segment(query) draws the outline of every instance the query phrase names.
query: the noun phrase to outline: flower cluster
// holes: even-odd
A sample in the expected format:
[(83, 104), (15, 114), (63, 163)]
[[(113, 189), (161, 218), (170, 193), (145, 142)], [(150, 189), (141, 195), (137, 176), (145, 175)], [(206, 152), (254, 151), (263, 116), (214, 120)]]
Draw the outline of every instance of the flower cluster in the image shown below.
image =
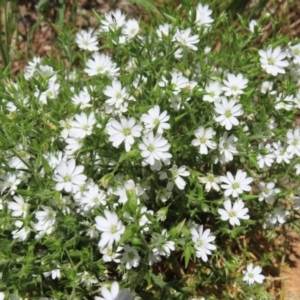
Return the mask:
[[(88, 295), (96, 300), (131, 299), (137, 294), (147, 299), (176, 294), (167, 282), (171, 278), (181, 278), (186, 269), (193, 273), (194, 278), (200, 278), (203, 292), (211, 277), (222, 285), (231, 277), (238, 278), (235, 289), (243, 291), (246, 284), (263, 283), (262, 267), (253, 265), (243, 254), (250, 251), (244, 243), (238, 243), (241, 253), (228, 246), (228, 242), (251, 237), (259, 227), (274, 234), (276, 226), (284, 226), (287, 220), (299, 220), (297, 212), (300, 208), (299, 193), (286, 185), (284, 181), (292, 182), (300, 173), (300, 128), (294, 121), (295, 113), (300, 107), (299, 77), (300, 71), (299, 44), (275, 46), (271, 43), (257, 52), (244, 50), (250, 42), (256, 39), (261, 23), (253, 22), (227, 46), (234, 50), (213, 51), (216, 40), (222, 39), (224, 15), (215, 22), (209, 5), (199, 4), (187, 12), (185, 21), (164, 15), (170, 22), (149, 27), (134, 19), (129, 19), (118, 9), (99, 17), (99, 27), (80, 31), (73, 36), (78, 54), (78, 67), (67, 75), (54, 63), (38, 57), (29, 62), (22, 78), (1, 86), (1, 133), (0, 209), (3, 246), (0, 252), (3, 280), (12, 285), (6, 293), (16, 293), (12, 297), (48, 296), (56, 299), (69, 290), (68, 299), (83, 299)], [(195, 296), (198, 290), (189, 287), (190, 297)], [(261, 265), (271, 263), (261, 257)], [(220, 259), (226, 262), (220, 267)], [(204, 291), (201, 296), (210, 297)]]

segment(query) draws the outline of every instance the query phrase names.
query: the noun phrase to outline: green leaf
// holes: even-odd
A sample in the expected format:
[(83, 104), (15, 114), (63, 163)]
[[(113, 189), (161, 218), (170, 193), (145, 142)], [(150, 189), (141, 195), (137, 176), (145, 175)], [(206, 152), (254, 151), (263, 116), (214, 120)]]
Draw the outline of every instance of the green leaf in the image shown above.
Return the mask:
[(139, 106), (138, 109), (140, 113), (144, 113), (151, 109), (153, 106), (151, 105), (142, 105), (144, 106)]
[(138, 156), (139, 155), (139, 151), (136, 149), (134, 150), (132, 150), (126, 153), (122, 154), (119, 160), (119, 163), (126, 160), (131, 160), (133, 158)]
[(258, 195), (242, 195), (242, 199), (245, 200), (249, 200), (258, 199)]
[(19, 194), (23, 196), (33, 196), (34, 192), (31, 190), (21, 190), (17, 189), (16, 192), (16, 194)]
[[(11, 65), (8, 61), (6, 62), (4, 57), (2, 56), (7, 54), (5, 53), (5, 51), (4, 54), (1, 53), (3, 61), (5, 62), (5, 69), (1, 70), (1, 75), (0, 73), (1, 78), (5, 78), (9, 76), (11, 67)], [(2, 47), (0, 44), (0, 50), (2, 53)]]
[(176, 18), (164, 12), (165, 13), (162, 13), (164, 17), (175, 23), (177, 20)]
[(174, 124), (181, 120), (187, 113), (185, 113), (181, 114), (181, 115), (176, 117), (174, 123)]
[(154, 274), (150, 272), (149, 273), (150, 277), (151, 277), (155, 284), (159, 286), (161, 288), (163, 288), (165, 286), (165, 282), (157, 276)]
[(211, 210), (211, 208), (205, 203), (201, 203), (201, 211), (204, 212), (210, 212)]
[(120, 164), (120, 163), (127, 160), (131, 161), (132, 159), (133, 158), (138, 156), (139, 155), (139, 151), (136, 149), (134, 150), (132, 150), (126, 153), (122, 154), (118, 162), (113, 171), (114, 174), (118, 169)]
[(133, 214), (135, 214), (137, 209), (138, 198), (137, 197), (135, 188), (131, 189), (133, 190), (126, 190), (126, 194), (128, 199), (126, 203), (124, 205), (125, 211), (127, 211), (127, 209)]
[(185, 224), (186, 219), (185, 221), (185, 219), (181, 222), (175, 227), (170, 230), (169, 234), (171, 238), (174, 238), (178, 236), (182, 233), (183, 228)]
[(94, 15), (98, 21), (100, 24), (102, 19), (102, 18), (93, 8), (92, 10)]
[(249, 157), (250, 162), (255, 166), (257, 170), (261, 170), (260, 169), (255, 156), (252, 154), (250, 154)]
[(243, 233), (246, 228), (241, 226), (239, 227), (235, 227), (231, 232), (231, 238), (235, 238), (234, 239), (242, 233)]
[(51, 167), (50, 166), (48, 162), (44, 157), (43, 155), (40, 156), (44, 170), (47, 175), (52, 175), (53, 172)]
[(100, 184), (105, 188), (106, 188), (114, 176), (114, 172), (110, 172), (112, 173), (109, 173), (103, 176), (99, 181)]
[(186, 247), (184, 251), (185, 267), (186, 269), (188, 265), (191, 257), (192, 253), (194, 253), (194, 248), (188, 247)]
[(130, 2), (135, 3), (153, 12), (159, 13), (161, 15), (163, 14), (158, 9), (151, 1), (145, 0), (129, 0)]
[(37, 12), (38, 11), (45, 5), (50, 1), (48, 0), (41, 0), (37, 3), (36, 8)]
[(126, 229), (123, 235), (122, 236), (120, 241), (119, 244), (122, 244), (127, 241), (133, 239), (131, 238), (135, 235), (136, 227), (135, 225), (128, 225), (130, 226), (126, 226)]

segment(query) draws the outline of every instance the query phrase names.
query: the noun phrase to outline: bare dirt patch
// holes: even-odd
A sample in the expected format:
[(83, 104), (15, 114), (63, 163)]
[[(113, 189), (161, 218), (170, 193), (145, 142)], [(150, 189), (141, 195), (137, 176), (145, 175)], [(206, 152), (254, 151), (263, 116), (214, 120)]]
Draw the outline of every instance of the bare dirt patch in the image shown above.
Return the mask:
[(285, 261), (282, 265), (280, 274), (282, 279), (282, 284), (281, 282), (282, 287), (281, 294), (279, 300), (300, 300), (300, 235), (294, 232), (289, 232), (289, 246), (287, 250), (287, 253)]

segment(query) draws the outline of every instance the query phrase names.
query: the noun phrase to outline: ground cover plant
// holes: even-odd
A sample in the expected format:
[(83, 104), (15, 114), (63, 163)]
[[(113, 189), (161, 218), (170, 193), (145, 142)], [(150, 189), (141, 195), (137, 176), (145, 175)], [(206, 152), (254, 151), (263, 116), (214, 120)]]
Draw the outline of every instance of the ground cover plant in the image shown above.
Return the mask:
[(187, 3), (179, 10), (150, 16), (149, 22), (127, 18), (119, 9), (97, 16), (100, 26), (76, 31), (69, 28), (57, 29), (61, 53), (59, 57), (33, 57), (23, 74), (9, 79), (8, 68), (2, 70), (0, 91), (1, 99), (0, 155), (1, 167), (0, 299), (270, 299), (271, 267), (281, 256), (280, 247), (269, 246), (287, 224), (295, 227), (299, 221), (300, 197), (294, 183), (300, 174), (300, 128), (296, 118), (300, 103), (299, 86), (300, 44), (283, 36), (268, 40), (262, 45), (258, 42), (265, 22), (270, 21), (268, 14), (258, 21), (242, 19), (238, 28), (227, 14), (215, 15), (207, 4), (199, 3), (195, 7)]

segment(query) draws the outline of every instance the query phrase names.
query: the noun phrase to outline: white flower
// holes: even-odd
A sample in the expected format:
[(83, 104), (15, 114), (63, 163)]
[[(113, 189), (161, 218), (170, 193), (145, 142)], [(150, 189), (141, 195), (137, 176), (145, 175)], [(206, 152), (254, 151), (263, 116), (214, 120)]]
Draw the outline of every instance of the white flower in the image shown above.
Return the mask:
[(8, 163), (9, 167), (13, 169), (18, 169), (18, 170), (22, 169), (26, 169), (27, 171), (28, 167), (30, 158), (30, 156), (27, 152), (27, 150), (22, 144), (18, 144), (14, 149), (17, 154), (17, 156), (15, 156), (15, 153), (13, 153), (9, 154)]
[(105, 111), (108, 116), (110, 114), (115, 117), (116, 116), (120, 116), (127, 112), (128, 110), (128, 102), (123, 102), (119, 107), (113, 106), (105, 105)]
[(223, 156), (225, 161), (228, 162), (233, 160), (233, 154), (238, 154), (238, 152), (236, 148), (236, 143), (238, 140), (234, 135), (230, 135), (228, 138), (228, 134), (229, 133), (225, 132), (219, 141), (219, 152), (221, 156)]
[(101, 287), (101, 293), (103, 297), (99, 297), (97, 296), (93, 299), (98, 300), (133, 300), (133, 296), (128, 290), (124, 290), (120, 291), (118, 282), (113, 282), (110, 288), (110, 291), (104, 286)]
[(101, 216), (97, 216), (95, 219), (96, 223), (96, 227), (101, 233), (102, 231), (100, 242), (99, 240), (98, 246), (101, 248), (107, 247), (111, 247), (114, 242), (117, 243), (121, 240), (121, 236), (125, 231), (125, 227), (122, 223), (118, 218), (117, 214), (115, 212), (111, 212), (107, 210), (104, 210), (104, 212), (105, 218)]
[(178, 48), (174, 53), (174, 55), (175, 59), (181, 60), (180, 59), (182, 58), (183, 54), (182, 55), (183, 49), (182, 48)]
[(157, 193), (157, 199), (158, 199), (163, 202), (166, 202), (169, 198), (170, 200), (170, 198), (172, 194), (173, 187), (172, 185), (171, 187), (169, 183), (173, 184), (172, 182), (168, 182), (168, 184), (166, 188), (164, 188), (160, 189)]
[(75, 106), (79, 106), (81, 110), (82, 109), (87, 108), (93, 106), (90, 104), (91, 98), (91, 97), (87, 89), (87, 87), (84, 87), (83, 90), (80, 91), (78, 95), (74, 95), (72, 98), (72, 102)]
[(33, 225), (34, 229), (39, 232), (35, 235), (35, 239), (39, 239), (43, 237), (45, 234), (50, 235), (55, 229), (56, 216), (56, 212), (50, 207), (41, 205), (41, 207), (43, 210), (35, 212), (35, 217), (38, 219), (38, 223), (34, 224)]
[(274, 209), (271, 216), (271, 221), (274, 225), (275, 224), (278, 222), (280, 224), (284, 224), (286, 221), (286, 217), (290, 215), (289, 211), (287, 211), (287, 210), (284, 206), (280, 205), (280, 206), (274, 208)]
[[(292, 94), (290, 97), (292, 98), (289, 100), (294, 101), (293, 109), (294, 108), (300, 109), (300, 92), (298, 92), (294, 98)], [(300, 65), (299, 66), (300, 68)]]
[(33, 224), (34, 229), (39, 232), (35, 235), (35, 239), (41, 239), (44, 235), (48, 235), (48, 236), (54, 232), (55, 228), (54, 226), (48, 223), (42, 223), (44, 224), (38, 223), (36, 223), (38, 224)]
[(224, 78), (223, 82), (225, 85), (226, 86), (222, 86), (222, 90), (225, 92), (225, 96), (231, 96), (235, 97), (244, 93), (243, 89), (244, 89), (247, 87), (248, 79), (243, 78), (243, 76), (240, 72), (236, 77), (234, 74), (230, 74), (230, 72), (227, 76), (227, 80), (225, 79)]
[(128, 245), (125, 245), (124, 247), (124, 251), (125, 251), (122, 255), (121, 259), (120, 260), (121, 263), (125, 264), (125, 268), (127, 269), (131, 269), (133, 267), (138, 267), (139, 265), (140, 257), (136, 249)]
[(171, 251), (174, 251), (175, 249), (175, 244), (173, 241), (169, 241), (167, 240), (168, 236), (168, 233), (166, 229), (163, 229), (161, 235), (157, 234), (153, 234), (153, 241), (156, 246), (152, 250), (152, 252), (156, 257), (160, 256), (164, 256), (169, 257), (171, 253)]
[(296, 127), (294, 130), (290, 129), (287, 131), (287, 142), (288, 146), (286, 150), (288, 153), (295, 154), (298, 156), (300, 156), (300, 127)]
[(249, 29), (253, 34), (255, 30), (255, 27), (259, 26), (258, 25), (257, 21), (253, 19), (249, 22)]
[(16, 107), (14, 103), (9, 101), (9, 102), (6, 103), (6, 109), (10, 112), (14, 112), (18, 110), (17, 105)]
[(54, 170), (56, 169), (56, 167), (60, 164), (61, 160), (66, 160), (66, 158), (61, 151), (57, 151), (53, 153), (51, 153), (47, 152), (43, 154), (44, 158), (48, 161), (50, 167)]
[(61, 194), (59, 194), (59, 197), (57, 197), (50, 199), (50, 203), (63, 213), (65, 215), (70, 214), (71, 212), (70, 205), (72, 202), (69, 196), (64, 196)]
[(98, 208), (101, 203), (103, 206), (106, 205), (106, 196), (104, 192), (105, 191), (99, 190), (99, 188), (96, 184), (92, 184), (88, 186), (88, 191), (84, 191), (82, 197), (81, 196), (78, 200), (84, 211), (88, 211), (94, 208)]
[(65, 148), (65, 153), (67, 157), (72, 157), (75, 152), (83, 147), (83, 139), (79, 138), (73, 138), (69, 137), (71, 138), (66, 138), (65, 142), (67, 143), (66, 147)]
[(93, 34), (93, 30), (91, 29), (87, 31), (82, 29), (81, 31), (76, 34), (76, 37), (75, 42), (77, 43), (78, 47), (84, 50), (93, 51), (98, 51), (98, 49), (99, 49), (97, 45), (98, 43), (97, 36)]
[(298, 191), (298, 196), (294, 196), (295, 203), (294, 204), (294, 208), (295, 210), (299, 210), (300, 208), (300, 191)]
[(76, 119), (72, 121), (71, 120), (70, 124), (72, 127), (69, 132), (70, 136), (70, 137), (77, 138), (81, 138), (81, 139), (87, 136), (92, 134), (93, 127), (96, 122), (94, 112), (90, 113), (88, 117), (84, 112), (81, 112), (81, 114), (75, 114), (74, 118)]
[(219, 191), (220, 191), (219, 183), (221, 183), (220, 177), (219, 176), (215, 176), (212, 174), (208, 173), (206, 177), (198, 177), (199, 182), (205, 184), (205, 189), (208, 193), (213, 187), (214, 190)]
[[(270, 118), (267, 123), (267, 128), (271, 131), (276, 128), (278, 127), (278, 122), (277, 124), (274, 118)], [(271, 134), (273, 135), (272, 131)]]
[(288, 111), (292, 110), (295, 106), (295, 102), (297, 107), (297, 102), (298, 102), (297, 98), (294, 97), (294, 95), (288, 95), (286, 96), (281, 93), (280, 92), (276, 98), (275, 107), (276, 110), (284, 109)]
[(34, 96), (38, 98), (38, 99), (42, 104), (46, 104), (47, 103), (47, 99), (56, 99), (58, 96), (59, 92), (60, 84), (55, 82), (56, 81), (49, 80), (48, 89), (42, 92), (38, 90), (34, 93)]
[(186, 166), (184, 166), (184, 165), (178, 168), (175, 164), (170, 170), (175, 180), (175, 183), (180, 190), (183, 190), (185, 187), (186, 183), (183, 179), (182, 176), (189, 176), (190, 174), (190, 172), (186, 170)]
[(25, 224), (22, 221), (18, 220), (14, 223), (18, 229), (12, 231), (13, 239), (15, 239), (19, 241), (25, 241), (28, 237), (31, 231), (30, 227), (26, 226), (27, 225), (23, 226)]
[(29, 205), (25, 202), (22, 196), (16, 196), (16, 195), (12, 198), (16, 201), (14, 202), (8, 202), (8, 209), (12, 210), (12, 216), (16, 217), (20, 217), (21, 215), (24, 219), (25, 218), (28, 212)]
[(127, 119), (123, 116), (120, 116), (120, 122), (114, 119), (110, 119), (108, 123), (107, 122), (106, 130), (110, 136), (108, 140), (112, 142), (114, 147), (118, 148), (123, 141), (124, 143), (126, 152), (129, 152), (131, 149), (131, 147), (134, 143), (134, 138), (139, 137), (141, 136), (142, 126), (140, 125), (135, 125), (135, 118), (131, 117), (132, 118)]
[(232, 130), (232, 126), (237, 126), (239, 123), (238, 119), (235, 117), (240, 116), (243, 114), (242, 106), (241, 104), (237, 104), (236, 100), (232, 99), (233, 100), (228, 101), (226, 97), (222, 97), (222, 98), (221, 102), (216, 102), (214, 103), (215, 107), (215, 112), (219, 114), (220, 115), (214, 118), (218, 122), (228, 130)]
[(166, 123), (169, 121), (170, 117), (167, 113), (167, 111), (163, 111), (160, 115), (160, 106), (156, 105), (148, 111), (148, 114), (143, 114), (141, 117), (141, 121), (144, 122), (145, 128), (149, 130), (154, 130), (152, 129), (157, 128), (157, 133), (159, 134), (163, 134), (163, 131), (170, 128), (171, 127), (169, 123)]
[(196, 250), (196, 256), (206, 262), (208, 259), (208, 255), (211, 255), (211, 250), (216, 250), (216, 246), (210, 243), (215, 240), (216, 237), (210, 234), (211, 230), (209, 229), (205, 229), (207, 230), (203, 231), (203, 225), (201, 225), (197, 228), (193, 227), (190, 230), (190, 231), (192, 235), (192, 240), (194, 244), (194, 246)]
[(210, 7), (207, 5), (203, 5), (200, 3), (199, 3), (196, 8), (196, 14), (195, 25), (198, 27), (204, 27), (206, 28), (211, 27), (211, 23), (213, 22), (213, 19), (211, 18), (212, 10), (208, 8)]
[[(183, 104), (183, 99), (181, 95), (175, 95), (169, 99), (170, 104), (171, 108), (175, 110), (176, 111), (178, 111), (182, 109), (186, 109), (185, 108)], [(185, 101), (189, 101), (191, 99), (189, 98), (187, 99), (185, 99)]]
[(37, 67), (41, 64), (42, 60), (42, 58), (38, 57), (33, 57), (32, 61), (29, 61), (27, 67), (26, 65), (24, 76), (25, 80), (29, 80), (34, 74), (36, 70)]
[(89, 287), (98, 283), (98, 282), (97, 278), (93, 275), (86, 271), (85, 271), (81, 273), (77, 273), (76, 276), (78, 278), (75, 282), (82, 283), (86, 286)]
[(126, 21), (126, 15), (123, 14), (120, 9), (117, 9), (117, 10), (110, 12), (106, 12), (104, 16), (104, 19), (101, 20), (101, 31), (106, 32), (112, 31), (116, 31), (118, 28), (122, 28), (124, 25)]
[(139, 226), (142, 227), (141, 232), (145, 232), (149, 231), (149, 227), (144, 225), (150, 224), (151, 222), (148, 218), (146, 214), (152, 215), (155, 213), (151, 210), (147, 210), (147, 208), (146, 206), (142, 206), (140, 210), (141, 217), (139, 221)]
[[(91, 239), (98, 238), (99, 236), (99, 232), (96, 230), (95, 225), (96, 224), (92, 225), (87, 221), (83, 222), (82, 223), (88, 227), (86, 230), (86, 236), (90, 237)], [(84, 232), (82, 231), (79, 233), (81, 234)]]
[(291, 159), (292, 159), (292, 154), (287, 152), (286, 147), (286, 145), (282, 145), (281, 141), (276, 141), (278, 142), (273, 142), (272, 146), (273, 146), (274, 150), (273, 152), (274, 158), (275, 158), (277, 163), (282, 163), (283, 160), (286, 164), (289, 164)]
[(44, 276), (47, 277), (51, 276), (52, 280), (57, 279), (55, 278), (59, 279), (61, 275), (60, 268), (56, 268), (58, 269), (54, 269), (50, 271), (46, 272), (43, 273)]
[(268, 91), (271, 95), (276, 94), (276, 91), (271, 90), (273, 89), (273, 82), (271, 81), (264, 81), (263, 83), (262, 81), (261, 92), (261, 93), (266, 94)]
[(195, 51), (199, 48), (198, 47), (194, 45), (200, 42), (198, 35), (195, 35), (191, 36), (191, 28), (188, 28), (184, 30), (180, 30), (177, 28), (174, 36), (173, 37), (172, 41), (177, 43), (177, 44), (181, 46), (186, 47), (194, 51)]
[(204, 49), (204, 53), (206, 54), (210, 53), (212, 49), (211, 48), (210, 46), (206, 46)]
[(159, 254), (155, 255), (154, 253), (150, 252), (149, 251), (148, 258), (148, 265), (152, 266), (153, 264), (161, 261), (161, 256)]
[(296, 170), (296, 175), (300, 175), (300, 164), (297, 164), (294, 166)]
[(168, 161), (172, 156), (168, 151), (171, 145), (169, 144), (167, 140), (163, 138), (161, 134), (154, 135), (153, 131), (150, 131), (147, 136), (143, 136), (142, 138), (143, 142), (138, 145), (141, 151), (141, 155), (144, 159), (145, 164), (154, 165), (156, 161)]
[(18, 186), (21, 182), (21, 181), (16, 175), (16, 174), (11, 173), (7, 173), (3, 178), (2, 176), (0, 183), (1, 191), (1, 195), (5, 195), (7, 194), (14, 195), (16, 190), (17, 190)]
[(273, 163), (275, 158), (271, 144), (264, 145), (264, 143), (259, 143), (259, 148), (261, 152), (257, 157), (257, 161), (260, 168), (264, 168), (265, 166), (270, 167)]
[(121, 254), (119, 252), (124, 248), (120, 247), (117, 247), (116, 251), (114, 252), (112, 247), (105, 247), (104, 249), (100, 249), (101, 254), (103, 254), (102, 258), (104, 262), (109, 262), (113, 261), (117, 263), (120, 263), (120, 258)]
[(275, 188), (275, 183), (273, 182), (264, 183), (266, 182), (260, 182), (258, 186), (260, 190), (259, 197), (259, 201), (265, 200), (267, 203), (272, 204), (274, 203), (276, 194), (277, 194), (281, 191), (280, 190), (279, 188)]
[(113, 189), (112, 194), (117, 196), (119, 197), (118, 201), (121, 205), (122, 204), (126, 203), (128, 199), (125, 187), (123, 186), (118, 186)]
[(216, 149), (217, 147), (217, 143), (211, 140), (216, 133), (215, 132), (211, 127), (205, 129), (203, 126), (200, 126), (194, 133), (196, 137), (196, 139), (192, 140), (192, 145), (196, 147), (199, 146), (199, 153), (202, 154), (208, 154), (208, 148), (212, 149)]
[(70, 131), (72, 128), (71, 123), (73, 119), (72, 118), (68, 118), (65, 120), (60, 120), (59, 123), (60, 125), (63, 129), (60, 134), (60, 136), (64, 139), (68, 139), (66, 138), (70, 135)]
[(175, 72), (171, 72), (171, 79), (170, 83), (163, 75), (162, 77), (162, 81), (161, 81), (157, 84), (161, 87), (165, 87), (170, 86), (174, 95), (178, 95), (181, 91), (182, 89), (186, 88), (189, 84), (189, 79), (184, 76), (183, 76), (182, 72), (178, 72), (174, 71)]
[(48, 65), (39, 65), (37, 69), (35, 70), (38, 72), (39, 76), (43, 78), (44, 79), (51, 80), (49, 81), (55, 82), (57, 80), (57, 76), (55, 71), (54, 71), (53, 67), (52, 67)]
[(126, 22), (123, 26), (122, 32), (126, 37), (126, 38), (130, 40), (131, 39), (135, 37), (138, 33), (140, 29), (138, 21), (134, 19), (130, 19), (126, 21)]
[(159, 25), (158, 29), (156, 31), (157, 35), (160, 40), (162, 40), (163, 36), (168, 36), (172, 28), (172, 24), (166, 23), (164, 24)]
[(205, 91), (207, 94), (203, 96), (203, 101), (211, 102), (215, 102), (220, 100), (220, 96), (222, 93), (222, 89), (220, 83), (217, 81), (212, 81), (214, 82), (209, 82), (207, 86), (206, 84)]
[(87, 60), (87, 66), (88, 67), (83, 70), (90, 76), (101, 75), (105, 75), (109, 77), (114, 77), (119, 75), (119, 68), (117, 68), (116, 64), (112, 62), (110, 57), (109, 56), (102, 53), (95, 52), (94, 54), (93, 52), (92, 58)]
[(249, 215), (247, 215), (248, 209), (249, 208), (244, 208), (244, 202), (240, 199), (239, 199), (232, 205), (230, 199), (226, 199), (223, 204), (225, 209), (218, 209), (218, 212), (221, 216), (221, 220), (225, 221), (229, 220), (229, 222), (232, 226), (236, 225), (240, 226), (240, 220), (238, 219), (249, 219)]
[(264, 281), (265, 278), (264, 275), (261, 274), (262, 270), (263, 269), (259, 266), (257, 266), (253, 268), (253, 264), (252, 263), (248, 265), (247, 266), (247, 271), (244, 271), (244, 274), (243, 281), (245, 281), (250, 285), (254, 284), (256, 282), (260, 284)]
[(104, 89), (103, 94), (110, 98), (104, 102), (109, 106), (113, 106), (117, 108), (118, 108), (122, 105), (124, 101), (128, 100), (132, 100), (132, 99), (129, 95), (126, 90), (126, 88), (122, 88), (121, 82), (116, 80), (113, 80), (111, 86), (108, 86)]
[(291, 46), (289, 48), (290, 52), (293, 58), (293, 63), (297, 65), (300, 65), (300, 44), (295, 44), (297, 45)]
[(59, 165), (56, 169), (56, 174), (53, 175), (53, 180), (57, 182), (55, 188), (58, 192), (59, 191), (65, 190), (65, 192), (70, 193), (70, 192), (75, 193), (79, 190), (81, 186), (83, 186), (87, 177), (86, 176), (82, 174), (84, 167), (82, 166), (76, 166), (76, 164), (75, 159), (70, 159), (70, 160), (66, 162), (62, 160)]
[(286, 58), (286, 54), (284, 51), (282, 52), (281, 48), (282, 47), (278, 46), (273, 50), (271, 45), (267, 47), (267, 51), (261, 50), (258, 51), (258, 52), (260, 56), (261, 67), (269, 74), (275, 76), (279, 73), (284, 75), (285, 71), (284, 67), (287, 67), (289, 64), (287, 60), (283, 60)]
[(232, 173), (227, 171), (226, 176), (222, 176), (220, 177), (221, 181), (225, 183), (220, 186), (224, 189), (225, 189), (224, 195), (228, 197), (228, 196), (233, 195), (231, 196), (235, 198), (239, 196), (238, 195), (243, 193), (243, 191), (251, 191), (251, 187), (249, 184), (253, 181), (253, 177), (247, 177), (247, 173), (242, 171), (243, 170), (238, 170), (235, 177), (233, 177)]
[(41, 207), (43, 210), (35, 212), (35, 216), (38, 220), (39, 225), (43, 225), (48, 224), (52, 226), (55, 224), (56, 220), (56, 213), (51, 207), (47, 206), (41, 205)]

